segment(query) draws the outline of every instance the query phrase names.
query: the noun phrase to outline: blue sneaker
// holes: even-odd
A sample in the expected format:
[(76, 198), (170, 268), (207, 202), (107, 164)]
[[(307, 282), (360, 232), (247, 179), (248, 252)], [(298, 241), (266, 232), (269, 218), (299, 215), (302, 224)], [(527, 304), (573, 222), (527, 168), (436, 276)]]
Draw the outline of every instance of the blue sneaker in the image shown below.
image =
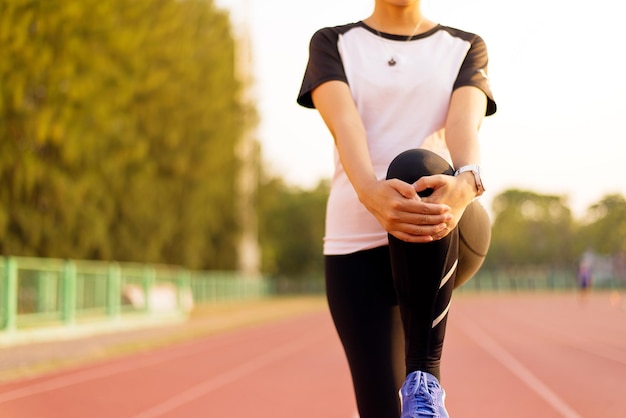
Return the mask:
[(402, 405), (401, 418), (423, 418), (427, 417), (434, 418), (450, 418), (444, 406), (445, 397), (445, 392), (440, 385), (436, 377), (428, 373), (419, 371), (415, 371), (408, 375), (399, 393)]

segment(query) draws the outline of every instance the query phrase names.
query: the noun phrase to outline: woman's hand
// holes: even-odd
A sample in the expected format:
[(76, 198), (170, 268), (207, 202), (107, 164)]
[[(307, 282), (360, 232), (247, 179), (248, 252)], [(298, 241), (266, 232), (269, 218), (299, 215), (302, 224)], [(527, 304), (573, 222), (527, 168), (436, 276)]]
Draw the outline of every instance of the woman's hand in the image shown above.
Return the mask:
[(450, 219), (446, 223), (446, 228), (432, 236), (434, 240), (440, 239), (446, 236), (456, 227), (462, 216), (466, 208), (472, 201), (476, 195), (476, 187), (472, 173), (463, 173), (458, 176), (442, 175), (435, 175), (422, 177), (412, 185), (417, 194), (430, 188), (432, 192), (427, 196), (421, 198), (422, 202), (433, 205), (445, 203), (449, 208)]
[(368, 186), (361, 189), (359, 199), (376, 218), (386, 231), (399, 239), (407, 242), (420, 243), (430, 242), (441, 238), (449, 233), (450, 223), (454, 218), (449, 205), (433, 201), (428, 201), (419, 197), (414, 186), (397, 179), (372, 181)]

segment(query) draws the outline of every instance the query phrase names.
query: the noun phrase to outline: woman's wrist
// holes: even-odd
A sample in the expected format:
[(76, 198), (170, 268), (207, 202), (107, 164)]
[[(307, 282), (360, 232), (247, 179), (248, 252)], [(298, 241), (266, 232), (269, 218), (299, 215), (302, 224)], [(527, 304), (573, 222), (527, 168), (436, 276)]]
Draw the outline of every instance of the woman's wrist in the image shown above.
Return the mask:
[(473, 173), (469, 171), (467, 171), (454, 176), (459, 180), (463, 186), (463, 192), (468, 201), (472, 200), (480, 195)]
[[(454, 175), (457, 177), (461, 175), (465, 175), (466, 179), (474, 180), (473, 182), (469, 181), (474, 185), (474, 197), (477, 197), (483, 194), (485, 190), (483, 185), (479, 166), (475, 164), (468, 164), (470, 165), (465, 165), (457, 169)], [(471, 173), (471, 177), (467, 175)]]
[(361, 179), (360, 181), (352, 183), (358, 198), (361, 203), (368, 207), (368, 203), (371, 199), (373, 192), (378, 182), (378, 181), (375, 177), (371, 177), (373, 178)]

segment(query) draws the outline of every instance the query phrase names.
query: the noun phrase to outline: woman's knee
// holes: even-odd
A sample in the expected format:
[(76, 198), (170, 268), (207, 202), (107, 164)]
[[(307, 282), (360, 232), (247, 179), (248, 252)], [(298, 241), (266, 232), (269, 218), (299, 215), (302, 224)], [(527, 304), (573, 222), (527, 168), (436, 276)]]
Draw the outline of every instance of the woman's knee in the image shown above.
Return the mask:
[(434, 152), (424, 149), (417, 148), (408, 150), (403, 152), (396, 157), (392, 161), (389, 166), (387, 174), (387, 179), (391, 179), (395, 178), (410, 183), (417, 181), (420, 177), (437, 174), (443, 174), (454, 175), (454, 170), (446, 160)]

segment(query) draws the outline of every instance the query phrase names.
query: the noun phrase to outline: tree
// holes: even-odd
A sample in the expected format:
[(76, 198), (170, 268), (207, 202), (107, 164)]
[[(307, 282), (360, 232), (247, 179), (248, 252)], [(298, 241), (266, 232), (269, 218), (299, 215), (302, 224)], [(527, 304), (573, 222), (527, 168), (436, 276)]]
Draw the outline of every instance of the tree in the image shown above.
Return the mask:
[(328, 181), (321, 181), (316, 188), (309, 190), (286, 186), (280, 178), (272, 178), (262, 184), (259, 195), (259, 233), (262, 255), (262, 268), (265, 273), (274, 277), (288, 278), (292, 280), (314, 277), (323, 277), (322, 241), (324, 232), (324, 217), (329, 185)]
[(0, 253), (8, 254), (176, 263), (196, 268), (232, 268), (235, 264), (234, 175), (238, 168), (234, 150), (244, 126), (248, 109), (238, 102), (240, 85), (234, 74), (234, 42), (227, 14), (216, 10), (211, 0), (66, 1), (54, 0), (43, 2), (0, 0)]
[(566, 205), (564, 196), (542, 195), (533, 192), (511, 189), (497, 196), (493, 202), (494, 221), (493, 225), (491, 246), (484, 267), (492, 267), (516, 265), (571, 265), (576, 258), (573, 250), (574, 224), (571, 211)]
[(608, 255), (626, 254), (626, 200), (623, 196), (616, 194), (610, 194), (603, 197), (601, 201), (589, 207), (586, 218), (586, 222), (580, 229), (578, 241), (583, 249), (591, 249), (599, 254)]

